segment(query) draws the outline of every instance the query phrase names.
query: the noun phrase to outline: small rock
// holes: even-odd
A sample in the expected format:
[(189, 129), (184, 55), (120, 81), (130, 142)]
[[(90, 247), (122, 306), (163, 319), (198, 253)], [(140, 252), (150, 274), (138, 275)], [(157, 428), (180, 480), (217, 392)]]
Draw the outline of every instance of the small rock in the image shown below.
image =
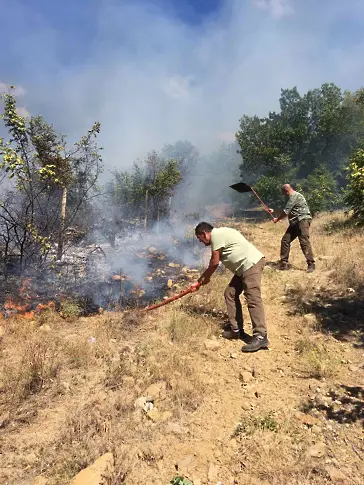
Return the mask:
[(297, 419), (303, 424), (311, 426), (319, 424), (320, 422), (318, 419), (308, 414), (303, 413), (301, 412), (297, 412), (295, 415), (296, 419)]
[(295, 289), (295, 288), (292, 284), (288, 284), (288, 282), (285, 286), (284, 291), (285, 295), (288, 295), (292, 293)]
[(135, 383), (135, 378), (132, 376), (123, 376), (122, 379), (123, 384), (128, 385), (134, 385)]
[(252, 410), (251, 409), (251, 404), (248, 403), (248, 402), (244, 402), (241, 404), (241, 408), (246, 411)]
[(165, 381), (162, 381), (152, 384), (146, 389), (144, 393), (148, 398), (149, 399), (153, 401), (157, 399), (165, 399), (166, 397), (166, 383)]
[(253, 377), (256, 378), (260, 376), (260, 373), (257, 368), (253, 368), (252, 373)]
[(105, 475), (113, 469), (114, 459), (112, 453), (106, 453), (95, 461), (93, 464), (80, 472), (71, 480), (70, 485), (99, 485), (103, 483)]
[(40, 331), (48, 333), (51, 331), (51, 327), (47, 324), (44, 324), (40, 326), (39, 329)]
[(162, 422), (166, 421), (172, 417), (173, 413), (169, 411), (160, 412), (157, 408), (153, 408), (147, 412), (147, 417), (153, 421), (154, 422)]
[(238, 443), (236, 439), (233, 438), (230, 440), (230, 444), (231, 448), (236, 449), (238, 448)]
[(32, 485), (47, 485), (47, 484), (49, 480), (46, 478), (42, 476), (39, 476), (32, 480), (33, 481), (29, 484)]
[(158, 252), (156, 248), (152, 247), (148, 248), (149, 253), (154, 254), (156, 254)]
[(137, 398), (134, 403), (134, 407), (138, 409), (141, 409), (147, 412), (153, 409), (154, 405), (153, 404), (147, 397), (143, 396)]
[(172, 288), (173, 284), (173, 280), (172, 279), (168, 279), (167, 284), (168, 288)]
[(333, 466), (326, 466), (325, 469), (328, 475), (332, 482), (338, 483), (343, 482), (346, 480), (346, 476), (338, 469)]
[(212, 340), (208, 339), (204, 341), (204, 345), (206, 349), (206, 350), (210, 350), (215, 351), (219, 349), (220, 347), (220, 342), (216, 341), (218, 340)]
[(217, 479), (219, 470), (217, 466), (212, 463), (209, 463), (208, 468), (207, 476), (209, 481), (211, 482)]
[(167, 427), (168, 431), (169, 431), (174, 434), (180, 436), (184, 436), (188, 434), (189, 430), (184, 426), (178, 423), (170, 422)]
[(196, 459), (194, 455), (190, 454), (192, 455), (187, 455), (181, 459), (182, 460), (177, 463), (177, 468), (179, 473), (188, 475), (190, 470), (192, 470), (196, 463)]
[(355, 293), (355, 289), (351, 288), (347, 288), (347, 292), (350, 294), (354, 294)]
[(252, 374), (250, 372), (244, 371), (242, 372), (240, 372), (240, 380), (244, 383), (248, 383), (250, 382), (254, 379)]
[(178, 268), (182, 265), (175, 263), (172, 262), (167, 265), (170, 267), (174, 268)]
[(318, 458), (323, 457), (326, 453), (326, 447), (325, 443), (321, 442), (320, 442), (308, 448), (307, 452), (307, 456), (312, 458), (313, 457)]
[(9, 422), (9, 419), (4, 417), (0, 416), (0, 429), (3, 428), (5, 428)]
[(349, 364), (348, 369), (351, 372), (355, 372), (359, 371), (359, 367), (354, 365), (350, 365)]
[(231, 354), (230, 355), (231, 360), (232, 359), (236, 359), (237, 358), (237, 354), (233, 353)]
[(66, 393), (70, 391), (70, 384), (68, 382), (64, 381), (60, 382), (60, 391)]
[(317, 319), (316, 315), (312, 313), (307, 313), (309, 314), (305, 314), (303, 317), (306, 322), (310, 324), (314, 324), (317, 323)]

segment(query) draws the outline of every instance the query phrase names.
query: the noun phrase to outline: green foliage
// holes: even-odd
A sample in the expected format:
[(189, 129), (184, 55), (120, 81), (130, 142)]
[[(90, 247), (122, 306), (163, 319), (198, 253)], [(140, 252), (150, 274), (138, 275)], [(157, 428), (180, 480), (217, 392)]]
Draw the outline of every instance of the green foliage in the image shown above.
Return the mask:
[(182, 175), (180, 170), (178, 161), (171, 159), (161, 159), (156, 152), (150, 152), (146, 159), (138, 163), (134, 163), (132, 170), (123, 172), (115, 171), (113, 173), (114, 181), (108, 185), (107, 190), (109, 199), (116, 210), (117, 214), (122, 214), (123, 217), (131, 219), (145, 216), (145, 212), (146, 196), (148, 199), (148, 217), (154, 221), (161, 217), (168, 215), (169, 209), (169, 198), (172, 197), (174, 189), (182, 179)]
[(345, 202), (352, 210), (354, 219), (359, 223), (364, 223), (364, 150), (359, 148), (351, 158), (349, 164), (347, 177), (349, 182), (345, 197)]
[(80, 316), (82, 313), (82, 309), (80, 305), (75, 301), (69, 299), (64, 301), (63, 301), (60, 306), (60, 315), (66, 319), (67, 320), (73, 320)]
[(274, 185), (286, 182), (299, 184), (304, 190), (314, 212), (324, 210), (339, 203), (339, 198), (335, 196), (344, 184), (343, 167), (350, 156), (364, 141), (364, 95), (362, 89), (355, 93), (343, 92), (336, 85), (325, 83), (318, 89), (311, 90), (302, 96), (296, 88), (282, 90), (280, 100), (280, 112), (270, 112), (266, 118), (243, 116), (240, 122), (240, 128), (236, 135), (243, 161), (240, 167), (242, 177), (246, 179), (247, 172), (255, 177), (254, 187), (261, 189), (261, 195), (266, 197), (268, 203), (276, 203), (279, 189), (275, 190)]
[(339, 360), (325, 345), (305, 339), (302, 339), (296, 343), (296, 351), (300, 354), (301, 368), (307, 375), (313, 378), (324, 378), (331, 377), (336, 374), (339, 366)]
[(192, 483), (189, 479), (185, 478), (182, 476), (175, 476), (170, 482), (171, 485), (192, 485)]
[(195, 168), (199, 158), (199, 153), (196, 147), (187, 141), (178, 141), (172, 145), (170, 144), (164, 146), (160, 155), (161, 159), (167, 159), (174, 160), (177, 162), (178, 168), (183, 178)]
[[(258, 181), (254, 186), (254, 188), (262, 199), (266, 204), (272, 207), (281, 207), (284, 201), (281, 189), (282, 185), (287, 181), (283, 177), (283, 175), (279, 176), (261, 176)], [(252, 201), (256, 203), (257, 202), (256, 198), (252, 194)]]
[[(26, 118), (18, 114), (15, 96), (10, 92), (2, 95), (3, 103), (3, 111), (1, 115), (9, 134), (8, 140), (0, 139), (0, 169), (11, 181), (2, 192), (2, 200), (0, 200), (0, 230), (6, 250), (5, 259), (14, 252), (20, 255), (21, 270), (31, 263), (37, 265), (46, 259), (52, 244), (61, 232), (67, 230), (71, 222), (75, 226), (81, 222), (87, 225), (86, 215), (91, 212), (89, 201), (97, 191), (96, 181), (102, 170), (100, 153), (95, 141), (100, 129), (100, 124), (96, 123), (80, 141), (67, 149), (65, 137), (57, 133), (52, 125), (48, 124), (41, 116)], [(68, 188), (68, 200), (66, 220), (61, 223), (59, 209), (63, 188)]]
[[(340, 205), (341, 200), (336, 188), (336, 183), (332, 174), (325, 168), (318, 168), (303, 181), (302, 186), (302, 192), (303, 192), (313, 215), (325, 211), (330, 210)], [(296, 188), (300, 191), (300, 186)]]
[(244, 417), (238, 425), (233, 434), (234, 437), (238, 436), (242, 434), (251, 435), (255, 433), (258, 430), (277, 432), (279, 428), (278, 424), (272, 413), (269, 413), (264, 416), (260, 417), (256, 417), (250, 416)]

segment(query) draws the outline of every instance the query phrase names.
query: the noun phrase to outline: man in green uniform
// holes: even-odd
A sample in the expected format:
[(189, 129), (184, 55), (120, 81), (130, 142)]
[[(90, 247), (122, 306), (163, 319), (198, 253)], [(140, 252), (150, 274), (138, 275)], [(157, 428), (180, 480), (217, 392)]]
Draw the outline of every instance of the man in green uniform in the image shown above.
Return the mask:
[(292, 188), (290, 184), (283, 184), (282, 191), (288, 198), (286, 206), (279, 217), (273, 219), (273, 222), (276, 223), (288, 216), (289, 226), (281, 240), (280, 261), (280, 266), (282, 270), (289, 269), (288, 263), (291, 243), (298, 237), (300, 245), (307, 262), (307, 272), (313, 272), (315, 269), (315, 262), (310, 241), (309, 231), (312, 218), (308, 205), (303, 195)]
[[(200, 222), (195, 229), (196, 238), (206, 246), (211, 246), (211, 257), (209, 265), (198, 280), (203, 285), (208, 284), (212, 275), (216, 270), (220, 262), (234, 274), (224, 293), (229, 321), (229, 328), (225, 330), (223, 337), (230, 339), (242, 339), (249, 343), (242, 348), (242, 352), (254, 352), (262, 348), (267, 348), (269, 345), (263, 304), (261, 296), (261, 278), (265, 262), (264, 255), (254, 246), (237, 230), (225, 227), (215, 228), (207, 222)], [(244, 292), (253, 328), (253, 334), (252, 338), (244, 332), (242, 308), (239, 296)]]

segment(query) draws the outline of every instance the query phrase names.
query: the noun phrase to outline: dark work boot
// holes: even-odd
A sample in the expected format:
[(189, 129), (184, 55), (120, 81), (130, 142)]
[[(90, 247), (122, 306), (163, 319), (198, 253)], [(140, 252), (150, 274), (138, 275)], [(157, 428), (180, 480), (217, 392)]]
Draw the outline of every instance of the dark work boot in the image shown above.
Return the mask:
[(261, 349), (268, 348), (270, 344), (268, 339), (266, 336), (258, 335), (257, 336), (253, 336), (253, 337), (252, 341), (242, 348), (242, 352), (255, 352)]
[(236, 339), (240, 339), (240, 331), (239, 329), (235, 331), (236, 330), (229, 329), (231, 330), (225, 330), (223, 333), (223, 338), (231, 340)]
[(305, 272), (310, 273), (311, 273), (315, 271), (315, 263), (308, 263), (307, 271)]
[(288, 262), (282, 261), (280, 261), (279, 264), (279, 268), (281, 271), (288, 270), (289, 270), (289, 266)]

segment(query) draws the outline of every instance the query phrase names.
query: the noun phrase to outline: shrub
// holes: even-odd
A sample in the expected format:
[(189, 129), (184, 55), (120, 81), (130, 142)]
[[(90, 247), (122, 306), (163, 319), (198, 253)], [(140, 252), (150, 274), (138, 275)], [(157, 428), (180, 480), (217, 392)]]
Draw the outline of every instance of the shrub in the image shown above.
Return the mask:
[[(325, 166), (322, 168), (318, 168), (311, 174), (307, 178), (302, 184), (302, 191), (304, 194), (312, 214), (315, 214), (332, 209), (340, 205), (340, 196), (337, 192), (335, 179)], [(296, 188), (300, 191), (300, 186)]]
[(345, 197), (345, 202), (352, 210), (354, 219), (356, 219), (358, 223), (364, 223), (364, 149), (359, 149), (351, 158), (349, 164), (347, 177), (349, 182)]

